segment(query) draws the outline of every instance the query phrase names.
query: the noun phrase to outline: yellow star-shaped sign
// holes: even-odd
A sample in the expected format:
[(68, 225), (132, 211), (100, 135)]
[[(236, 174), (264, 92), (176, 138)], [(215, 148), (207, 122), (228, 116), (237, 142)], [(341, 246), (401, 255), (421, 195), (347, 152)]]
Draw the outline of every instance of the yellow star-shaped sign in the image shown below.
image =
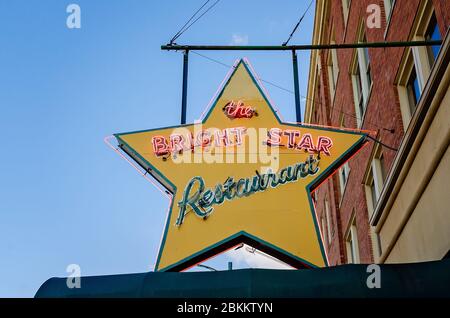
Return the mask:
[(323, 267), (328, 265), (322, 242), (321, 229), (317, 221), (311, 192), (361, 147), (366, 141), (366, 133), (282, 122), (253, 74), (247, 61), (241, 60), (235, 66), (201, 122), (193, 124), (126, 133), (115, 134), (121, 149), (137, 162), (172, 194), (172, 201), (155, 267), (156, 271), (180, 271), (241, 243), (246, 243), (275, 257), (296, 268), (309, 267)]

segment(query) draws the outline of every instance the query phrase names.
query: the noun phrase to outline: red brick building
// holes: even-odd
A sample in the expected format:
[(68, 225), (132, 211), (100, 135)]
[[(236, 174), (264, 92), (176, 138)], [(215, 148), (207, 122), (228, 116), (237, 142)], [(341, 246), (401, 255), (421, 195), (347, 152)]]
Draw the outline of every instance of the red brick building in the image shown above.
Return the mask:
[[(324, 237), (325, 246), (331, 266), (346, 263), (368, 263), (377, 262), (382, 253), (379, 237), (370, 224), (386, 179), (422, 92), (426, 85), (440, 47), (409, 47), (401, 48), (346, 49), (313, 51), (311, 58), (305, 121), (309, 123), (373, 131), (375, 137), (385, 145), (372, 142), (353, 158), (331, 178), (319, 188), (315, 195), (317, 213)], [(316, 6), (313, 44), (427, 40), (434, 39), (443, 39), (450, 24), (450, 0), (318, 0)]]

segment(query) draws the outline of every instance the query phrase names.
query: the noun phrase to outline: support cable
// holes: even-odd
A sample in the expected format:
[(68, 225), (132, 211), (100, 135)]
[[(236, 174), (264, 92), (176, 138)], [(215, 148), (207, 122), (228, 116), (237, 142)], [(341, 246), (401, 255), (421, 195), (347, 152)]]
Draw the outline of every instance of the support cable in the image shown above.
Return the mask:
[(312, 5), (314, 1), (315, 0), (312, 0), (303, 14), (296, 25), (295, 26), (288, 39), (282, 45), (282, 46), (286, 46), (289, 42), (293, 36), (299, 26), (307, 13)]
[(384, 147), (392, 151), (396, 152), (399, 150), (396, 148), (394, 148), (388, 145), (387, 145), (373, 137), (368, 134), (367, 137), (367, 138)]
[(209, 0), (204, 3), (201, 8), (197, 10), (197, 11), (188, 21), (182, 29), (181, 28), (170, 41), (169, 44), (169, 46), (173, 45), (175, 40), (177, 39), (184, 33), (201, 18), (215, 6), (221, 1), (219, 0), (217, 0), (210, 6), (198, 17), (191, 23), (188, 26), (187, 24), (193, 19), (195, 15), (197, 15), (200, 10), (211, 0)]
[(178, 38), (180, 34), (183, 30), (192, 20), (203, 8), (210, 0), (207, 0), (191, 17), (180, 29), (172, 38), (169, 43), (172, 44)]

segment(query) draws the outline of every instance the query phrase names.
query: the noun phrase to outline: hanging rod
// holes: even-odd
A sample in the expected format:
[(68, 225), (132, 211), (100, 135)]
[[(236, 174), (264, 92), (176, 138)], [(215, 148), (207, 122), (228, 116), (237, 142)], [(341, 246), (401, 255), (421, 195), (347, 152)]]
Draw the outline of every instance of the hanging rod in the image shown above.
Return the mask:
[(408, 47), (431, 46), (441, 46), (443, 41), (439, 40), (434, 40), (432, 41), (414, 41), (392, 42), (370, 42), (335, 44), (304, 45), (294, 45), (284, 46), (280, 45), (274, 46), (248, 46), (216, 45), (187, 45), (169, 44), (160, 46), (162, 50), (173, 51), (188, 51), (192, 50), (201, 51), (292, 51), (311, 50), (334, 49), (372, 48)]

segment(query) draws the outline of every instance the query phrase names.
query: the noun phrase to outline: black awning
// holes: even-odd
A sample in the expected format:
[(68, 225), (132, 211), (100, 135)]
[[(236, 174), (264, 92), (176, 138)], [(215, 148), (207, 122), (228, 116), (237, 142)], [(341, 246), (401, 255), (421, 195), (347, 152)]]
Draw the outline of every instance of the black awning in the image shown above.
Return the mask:
[(370, 289), (367, 285), (367, 279), (372, 272), (367, 273), (368, 265), (346, 265), (335, 267), (319, 269), (283, 270), (248, 269), (227, 271), (209, 272), (189, 272), (185, 273), (165, 272), (154, 272), (135, 274), (81, 277), (81, 288), (68, 289), (65, 278), (52, 278), (48, 280), (40, 287), (35, 296), (39, 298), (56, 297), (70, 298), (75, 297), (143, 297), (178, 298), (247, 298), (251, 297), (264, 298), (386, 298), (423, 297), (450, 297), (450, 258), (441, 261), (411, 264), (396, 264), (380, 265), (381, 273), (381, 288)]

